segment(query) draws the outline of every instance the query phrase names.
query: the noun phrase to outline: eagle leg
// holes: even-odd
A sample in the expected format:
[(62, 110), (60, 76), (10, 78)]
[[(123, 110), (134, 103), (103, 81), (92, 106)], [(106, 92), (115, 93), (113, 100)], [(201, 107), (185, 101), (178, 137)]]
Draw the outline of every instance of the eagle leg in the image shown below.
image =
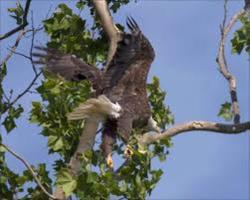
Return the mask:
[(123, 115), (119, 118), (118, 117), (117, 124), (117, 132), (121, 137), (125, 143), (126, 145), (124, 152), (124, 154), (126, 158), (131, 157), (132, 153), (131, 147), (127, 144), (129, 140), (129, 138), (132, 132), (133, 122), (133, 118), (129, 115), (125, 115), (127, 114)]
[(105, 122), (104, 127), (102, 138), (102, 141), (101, 148), (105, 157), (106, 161), (107, 164), (110, 169), (113, 169), (112, 149), (113, 146), (116, 140), (116, 133), (115, 135), (116, 127), (116, 122), (113, 120), (110, 119)]
[(108, 154), (108, 156), (106, 158), (106, 162), (108, 166), (111, 170), (113, 170), (114, 164), (113, 165), (112, 153)]
[(126, 158), (130, 158), (133, 154), (132, 147), (131, 146), (127, 144), (124, 151), (124, 154)]

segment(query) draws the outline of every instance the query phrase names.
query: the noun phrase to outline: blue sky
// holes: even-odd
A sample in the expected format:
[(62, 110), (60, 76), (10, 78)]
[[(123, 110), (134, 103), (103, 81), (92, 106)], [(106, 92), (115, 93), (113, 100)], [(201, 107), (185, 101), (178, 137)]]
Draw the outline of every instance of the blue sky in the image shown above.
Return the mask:
[[(217, 115), (221, 103), (230, 100), (227, 83), (220, 74), (215, 60), (220, 36), (219, 27), (223, 17), (223, 1), (148, 1), (144, 0), (124, 6), (114, 17), (115, 21), (124, 24), (127, 16), (133, 16), (156, 50), (156, 57), (150, 72), (149, 81), (153, 75), (160, 77), (162, 89), (167, 91), (166, 105), (169, 105), (175, 117), (175, 122), (180, 123), (192, 120), (206, 120), (224, 122)], [(189, 132), (173, 138), (174, 145), (170, 150), (170, 154), (166, 162), (162, 163), (155, 161), (154, 165), (163, 169), (164, 175), (149, 199), (235, 199), (239, 200), (250, 199), (249, 194), (249, 140), (249, 132), (238, 135), (226, 135), (202, 132)], [(25, 112), (22, 119), (18, 123), (18, 127), (10, 135), (6, 135), (2, 129), (4, 136), (4, 142), (21, 154), (32, 164), (45, 162), (51, 165), (56, 157), (47, 155), (46, 140), (39, 133), (39, 127), (29, 124), (27, 120), (32, 101), (40, 98), (33, 94), (29, 94), (19, 101), (25, 106)], [(242, 121), (249, 120), (249, 60), (245, 53), (240, 56), (232, 55), (229, 43), (227, 43), (226, 57), (231, 70), (237, 78), (239, 99)], [(15, 95), (24, 89), (33, 75), (29, 63), (20, 56), (15, 56), (7, 63), (9, 74), (4, 83), (7, 88), (14, 88)], [(41, 19), (44, 19), (51, 4), (55, 5), (60, 1), (34, 1), (31, 6), (33, 11), (36, 25), (40, 23)], [(1, 34), (15, 26), (14, 21), (9, 18), (5, 8), (13, 6), (15, 1), (1, 1)], [(243, 7), (243, 1), (229, 1), (229, 17)], [(10, 167), (15, 171), (22, 171), (25, 167), (10, 155), (8, 159)], [(14, 42), (16, 35), (1, 43), (1, 60), (6, 54), (6, 48)], [(17, 51), (25, 53), (28, 49), (29, 40), (23, 40)], [(36, 38), (36, 42), (44, 44), (47, 36), (41, 32)], [(81, 15), (86, 18), (86, 12)]]

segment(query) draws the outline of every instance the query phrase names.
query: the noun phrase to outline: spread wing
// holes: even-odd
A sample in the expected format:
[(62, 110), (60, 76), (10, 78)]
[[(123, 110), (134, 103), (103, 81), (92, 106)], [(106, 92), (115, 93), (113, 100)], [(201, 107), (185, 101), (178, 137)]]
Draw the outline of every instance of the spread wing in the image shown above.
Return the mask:
[(97, 87), (101, 78), (102, 72), (97, 68), (93, 66), (89, 65), (82, 60), (70, 54), (66, 54), (62, 53), (55, 49), (40, 47), (35, 47), (41, 52), (33, 53), (33, 57), (34, 56), (39, 58), (39, 60), (34, 62), (34, 63), (39, 64), (44, 64), (45, 66), (45, 70), (46, 70), (52, 73), (57, 74), (63, 77), (67, 80), (76, 81), (80, 81), (86, 79), (88, 79), (92, 84), (94, 88)]
[(129, 77), (129, 71), (134, 70), (130, 68), (141, 67), (136, 63), (141, 63), (140, 60), (150, 60), (150, 65), (154, 58), (154, 51), (150, 43), (141, 31), (138, 25), (133, 18), (127, 18), (127, 25), (131, 32), (130, 34), (124, 33), (122, 40), (118, 44), (117, 50), (104, 75), (103, 84), (104, 88), (108, 88), (116, 86), (118, 81), (121, 80), (126, 73), (127, 73)]

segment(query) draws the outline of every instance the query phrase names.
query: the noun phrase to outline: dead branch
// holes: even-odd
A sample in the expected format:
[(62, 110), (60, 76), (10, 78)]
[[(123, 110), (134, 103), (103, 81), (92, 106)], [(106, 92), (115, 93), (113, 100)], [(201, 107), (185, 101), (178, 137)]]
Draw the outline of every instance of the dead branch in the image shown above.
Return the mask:
[(215, 132), (225, 134), (237, 134), (242, 133), (248, 130), (250, 130), (250, 121), (242, 123), (234, 124), (227, 124), (219, 123), (204, 121), (192, 121), (185, 123), (173, 126), (173, 127), (166, 130), (161, 133), (156, 133), (152, 134), (152, 132), (146, 133), (141, 137), (140, 143), (144, 144), (149, 144), (158, 141), (162, 139), (173, 137), (179, 134), (192, 131), (204, 131)]
[(22, 20), (22, 24), (15, 28), (9, 31), (1, 36), (0, 37), (0, 41), (8, 37), (9, 37), (14, 34), (21, 30), (23, 30), (28, 24), (27, 17), (31, 1), (32, 0), (27, 0), (26, 3), (24, 11), (24, 14)]
[(218, 53), (216, 61), (217, 61), (221, 73), (228, 82), (231, 99), (232, 106), (232, 110), (234, 117), (234, 122), (235, 124), (240, 123), (240, 113), (237, 95), (237, 91), (236, 86), (237, 86), (236, 82), (236, 78), (230, 73), (226, 60), (225, 53), (225, 46), (226, 38), (228, 34), (232, 28), (239, 18), (239, 17), (243, 15), (245, 11), (243, 9), (237, 12), (230, 20), (226, 26), (227, 14), (227, 1), (225, 1), (224, 10), (224, 17), (223, 22), (221, 26), (221, 36)]
[(10, 153), (24, 164), (27, 169), (29, 170), (35, 181), (40, 188), (48, 197), (52, 199), (57, 199), (52, 195), (45, 189), (37, 176), (36, 172), (33, 169), (29, 163), (14, 151), (8, 147), (4, 144), (1, 143), (0, 145), (3, 147)]

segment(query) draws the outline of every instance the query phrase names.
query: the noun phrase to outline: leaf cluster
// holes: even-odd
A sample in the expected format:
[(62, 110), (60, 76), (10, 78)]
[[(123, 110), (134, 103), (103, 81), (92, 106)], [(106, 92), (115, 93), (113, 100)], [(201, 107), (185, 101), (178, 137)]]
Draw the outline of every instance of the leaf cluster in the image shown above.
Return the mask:
[(8, 12), (13, 14), (10, 14), (10, 17), (14, 18), (16, 20), (16, 24), (19, 25), (23, 24), (23, 20), (24, 10), (20, 2), (19, 1), (16, 3), (16, 7), (14, 8), (8, 8)]
[(42, 82), (42, 83), (36, 90), (41, 96), (43, 102), (32, 102), (32, 108), (30, 116), (30, 122), (39, 124), (42, 128), (41, 134), (46, 137), (48, 137), (48, 142), (49, 152), (52, 153), (56, 152), (60, 154), (67, 162), (75, 150), (78, 143), (78, 138), (83, 126), (83, 122), (69, 122), (67, 119), (67, 114), (72, 111), (72, 109), (80, 103), (85, 101), (89, 97), (90, 93), (90, 85), (88, 81), (83, 81), (79, 83), (71, 82), (67, 82), (59, 78), (53, 77), (55, 76), (46, 75), (46, 78)]
[(219, 110), (218, 116), (223, 118), (223, 119), (227, 121), (231, 121), (233, 117), (232, 108), (232, 106), (230, 102), (225, 102), (225, 103), (221, 105), (220, 112)]
[(246, 49), (245, 50), (248, 54), (250, 57), (250, 14), (248, 13), (244, 14), (246, 15), (241, 16), (240, 20), (242, 24), (241, 28), (240, 28), (236, 31), (235, 31), (233, 39), (231, 40), (232, 48), (232, 52), (234, 53), (241, 54), (242, 50)]

